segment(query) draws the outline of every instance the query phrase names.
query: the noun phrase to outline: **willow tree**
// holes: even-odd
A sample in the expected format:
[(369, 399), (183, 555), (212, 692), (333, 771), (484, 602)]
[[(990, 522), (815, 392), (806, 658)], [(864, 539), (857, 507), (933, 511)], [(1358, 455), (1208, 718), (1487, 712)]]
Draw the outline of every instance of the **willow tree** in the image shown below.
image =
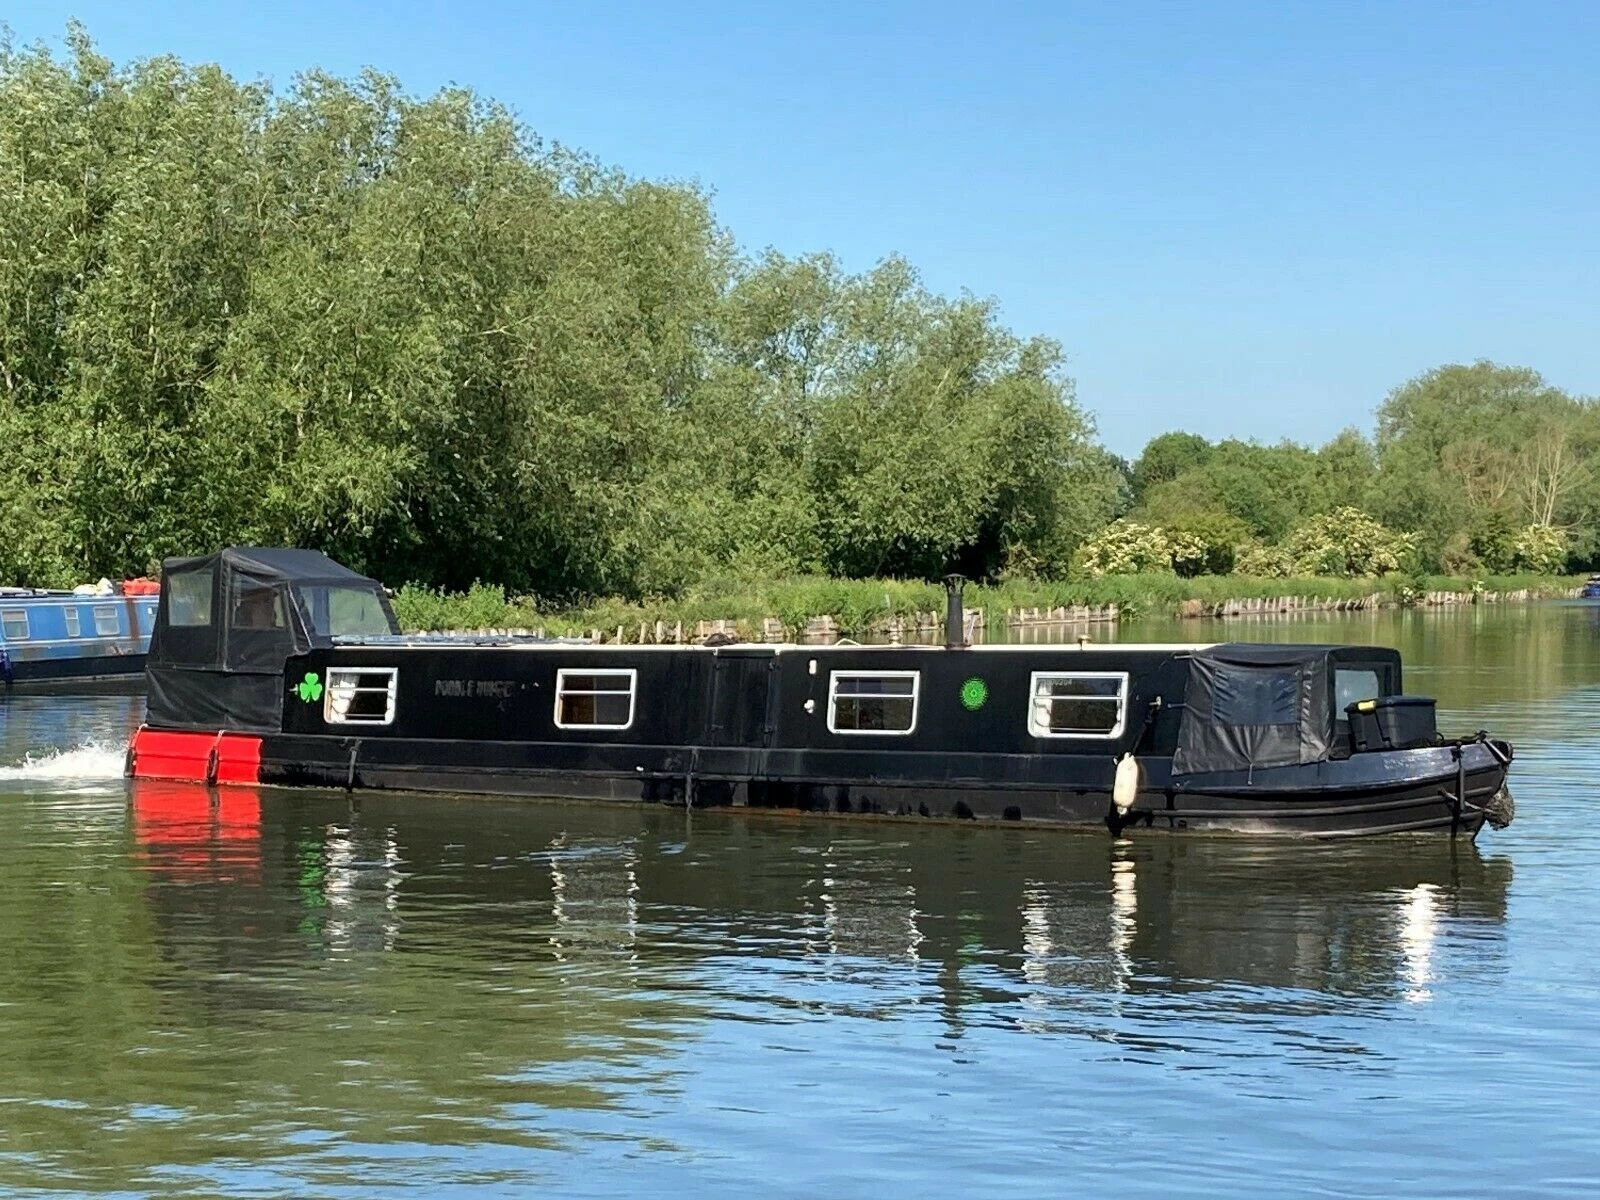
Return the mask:
[(535, 137), (504, 108), (459, 89), (417, 99), (381, 73), (345, 80), (309, 73), (283, 92), (164, 57), (116, 68), (74, 27), (64, 58), (43, 49), (0, 49), (0, 476), (0, 577), (42, 582), (147, 569), (155, 559), (238, 541), (318, 547), (386, 579), (461, 587), (477, 579), (552, 596), (676, 591), (711, 574), (809, 572), (928, 574), (1052, 569), (1119, 504), (1120, 478), (1075, 399), (1055, 344), (1010, 333), (987, 302), (931, 296), (901, 259), (852, 276), (826, 256), (742, 258), (696, 188), (634, 179)]

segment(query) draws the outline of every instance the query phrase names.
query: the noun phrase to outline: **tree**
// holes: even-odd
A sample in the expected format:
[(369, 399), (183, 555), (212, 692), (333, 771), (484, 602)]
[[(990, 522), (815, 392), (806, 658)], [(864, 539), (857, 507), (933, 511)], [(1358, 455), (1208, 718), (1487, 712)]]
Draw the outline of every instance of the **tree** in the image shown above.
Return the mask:
[(1056, 343), (1006, 329), (992, 300), (932, 295), (902, 258), (850, 275), (829, 255), (743, 257), (697, 188), (633, 178), (538, 138), (501, 106), (458, 88), (419, 98), (376, 71), (349, 81), (311, 72), (282, 92), (164, 57), (117, 67), (72, 25), (65, 54), (0, 47), (0, 582), (59, 583), (146, 570), (158, 559), (240, 541), (321, 548), (383, 579), (461, 589), (478, 580), (551, 598), (678, 593), (712, 576), (826, 571), (842, 575), (1052, 575), (1076, 560), (1093, 568), (1225, 572), (1239, 543), (1283, 543), (1319, 514), (1362, 508), (1417, 536), (1425, 561), (1537, 562), (1553, 528), (1579, 562), (1600, 552), (1600, 406), (1553, 389), (1531, 370), (1484, 364), (1441, 367), (1395, 390), (1380, 409), (1376, 444), (1349, 429), (1319, 449), (1172, 433), (1153, 438), (1130, 469), (1099, 445)]
[(1484, 569), (1493, 573), (1503, 573), (1514, 569), (1516, 553), (1515, 545), (1518, 531), (1510, 517), (1500, 508), (1486, 508), (1474, 517), (1466, 532), (1468, 549)]
[(1132, 468), (1129, 477), (1133, 499), (1138, 502), (1151, 487), (1170, 481), (1204, 466), (1211, 456), (1212, 448), (1211, 443), (1198, 435), (1182, 432), (1171, 432), (1158, 435), (1147, 444)]
[(1178, 576), (1190, 577), (1202, 574), (1223, 575), (1234, 571), (1237, 547), (1249, 541), (1250, 531), (1243, 522), (1226, 514), (1201, 512), (1165, 529), (1170, 546), (1172, 565)]
[(1591, 474), (1591, 464), (1580, 457), (1569, 425), (1550, 417), (1540, 421), (1523, 448), (1520, 464), (1527, 513), (1533, 526), (1550, 527), (1566, 508), (1566, 502)]
[(1391, 525), (1418, 531), (1423, 558), (1435, 562), (1448, 540), (1486, 511), (1503, 509), (1529, 522), (1578, 522), (1593, 509), (1574, 507), (1590, 474), (1592, 407), (1548, 385), (1536, 371), (1479, 361), (1471, 365), (1447, 365), (1429, 372), (1392, 391), (1378, 412), (1378, 446), (1382, 486), (1373, 492), (1374, 511)]
[(1346, 428), (1315, 452), (1317, 481), (1315, 489), (1319, 502), (1335, 507), (1364, 507), (1378, 477), (1377, 452), (1371, 441), (1354, 428)]
[(1253, 536), (1275, 542), (1312, 513), (1326, 509), (1330, 505), (1316, 453), (1290, 441), (1270, 446), (1230, 439), (1216, 444), (1204, 464), (1149, 488), (1138, 514), (1160, 524), (1176, 526), (1199, 514), (1226, 514), (1242, 522)]

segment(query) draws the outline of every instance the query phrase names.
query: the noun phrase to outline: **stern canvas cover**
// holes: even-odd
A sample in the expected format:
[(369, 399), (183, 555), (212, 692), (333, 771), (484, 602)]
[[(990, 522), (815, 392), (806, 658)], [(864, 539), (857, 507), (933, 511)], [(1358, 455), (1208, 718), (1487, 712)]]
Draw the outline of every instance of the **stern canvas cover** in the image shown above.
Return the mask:
[(317, 552), (294, 549), (232, 548), (205, 557), (167, 560), (163, 569), (164, 585), (148, 658), (148, 718), (158, 725), (214, 729), (275, 730), (281, 726), (282, 675), (286, 659), (327, 640), (314, 627), (301, 599), (319, 589), (356, 588), (373, 591), (393, 631), (398, 629), (379, 585)]
[(1179, 735), (1172, 767), (1174, 774), (1191, 774), (1310, 763), (1327, 759), (1332, 741), (1334, 720), (1330, 682), (1330, 646), (1222, 645), (1192, 654)]

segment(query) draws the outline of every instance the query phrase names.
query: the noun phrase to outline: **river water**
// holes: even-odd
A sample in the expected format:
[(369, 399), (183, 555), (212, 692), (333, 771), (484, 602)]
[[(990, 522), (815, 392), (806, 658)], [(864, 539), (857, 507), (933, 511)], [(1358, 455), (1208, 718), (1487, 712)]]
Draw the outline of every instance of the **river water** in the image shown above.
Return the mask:
[(1413, 837), (1334, 845), (1150, 837), (1119, 845), (1100, 835), (442, 798), (230, 791), (122, 782), (120, 754), (141, 702), (124, 698), (11, 699), (0, 717), (0, 1194), (272, 1195), (883, 1196), (1586, 1196), (1600, 1193), (1600, 971), (1595, 961), (1600, 832), (1591, 780), (1600, 768), (1600, 608), (1552, 604), (1288, 622), (1124, 627), (1122, 637), (1377, 641), (1406, 653), (1408, 691), (1437, 695), (1448, 731), (1492, 730), (1515, 742), (1516, 824), (1473, 845)]

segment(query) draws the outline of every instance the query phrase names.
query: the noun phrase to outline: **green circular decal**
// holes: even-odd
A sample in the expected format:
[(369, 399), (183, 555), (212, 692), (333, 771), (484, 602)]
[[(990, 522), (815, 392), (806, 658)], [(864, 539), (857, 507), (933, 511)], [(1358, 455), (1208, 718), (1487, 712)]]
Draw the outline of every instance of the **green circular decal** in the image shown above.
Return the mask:
[(961, 702), (969, 710), (977, 710), (984, 705), (988, 697), (988, 689), (984, 679), (973, 677), (964, 682), (960, 691)]

